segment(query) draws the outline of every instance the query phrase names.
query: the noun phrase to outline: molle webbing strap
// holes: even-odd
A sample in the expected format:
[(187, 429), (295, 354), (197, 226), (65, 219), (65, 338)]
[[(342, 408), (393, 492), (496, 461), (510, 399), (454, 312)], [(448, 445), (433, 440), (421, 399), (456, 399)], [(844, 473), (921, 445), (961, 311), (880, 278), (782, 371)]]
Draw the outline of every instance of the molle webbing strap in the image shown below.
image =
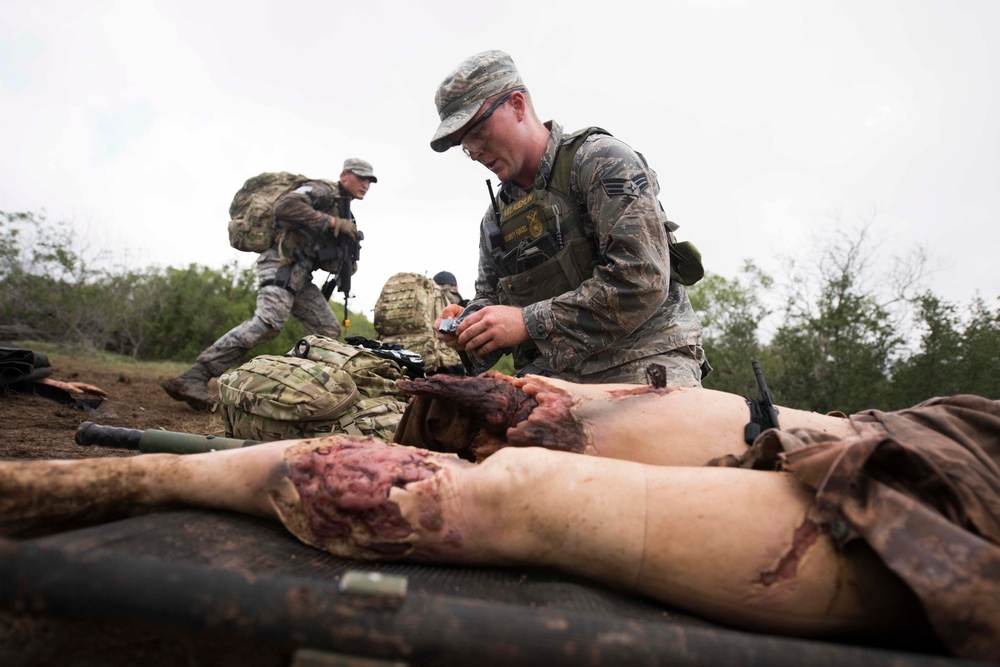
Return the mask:
[(573, 160), (576, 153), (587, 137), (593, 134), (605, 134), (610, 136), (609, 132), (599, 127), (591, 126), (565, 136), (561, 145), (559, 146), (549, 178), (549, 187), (563, 194), (568, 194), (571, 186), (571, 173)]

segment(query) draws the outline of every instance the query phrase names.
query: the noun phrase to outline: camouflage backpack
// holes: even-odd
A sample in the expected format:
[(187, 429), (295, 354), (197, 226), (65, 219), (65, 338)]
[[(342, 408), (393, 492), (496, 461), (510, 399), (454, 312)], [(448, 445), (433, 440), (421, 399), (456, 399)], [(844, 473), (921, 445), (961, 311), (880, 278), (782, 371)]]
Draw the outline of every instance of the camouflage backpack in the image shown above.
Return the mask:
[(304, 338), (286, 355), (260, 355), (221, 377), (219, 381), (222, 414), (227, 437), (268, 441), (283, 439), (315, 437), (337, 433), (357, 435), (369, 435), (390, 441), (405, 408), (408, 397), (395, 387), (395, 381), (404, 375), (400, 364), (359, 347), (354, 347), (323, 336), (311, 335)]
[(434, 371), (444, 367), (461, 365), (461, 361), (456, 352), (436, 339), (432, 330), (433, 322), (451, 302), (440, 287), (428, 277), (415, 273), (402, 272), (391, 276), (382, 289), (374, 308), (374, 327), (381, 341), (400, 344), (406, 349), (421, 354), (427, 371)]
[(229, 210), (230, 218), (228, 229), (230, 245), (238, 250), (252, 252), (262, 252), (273, 246), (277, 233), (274, 214), (274, 205), (279, 198), (311, 179), (287, 172), (265, 172), (247, 180), (234, 197)]

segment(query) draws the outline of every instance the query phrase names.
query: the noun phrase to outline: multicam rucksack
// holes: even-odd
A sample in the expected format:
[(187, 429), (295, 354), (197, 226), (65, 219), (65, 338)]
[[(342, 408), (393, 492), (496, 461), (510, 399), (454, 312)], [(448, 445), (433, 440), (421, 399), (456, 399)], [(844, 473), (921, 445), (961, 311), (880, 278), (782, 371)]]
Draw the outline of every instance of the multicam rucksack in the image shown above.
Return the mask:
[(219, 383), (222, 415), (227, 437), (268, 441), (283, 439), (315, 437), (337, 433), (372, 436), (391, 441), (409, 397), (396, 388), (394, 381), (404, 376), (401, 366), (394, 361), (323, 336), (311, 335), (304, 338), (287, 355), (260, 355), (221, 377)]
[(229, 210), (230, 218), (228, 229), (231, 246), (239, 250), (251, 252), (262, 252), (273, 246), (277, 233), (273, 207), (279, 198), (311, 179), (304, 176), (285, 172), (265, 172), (247, 180), (234, 197)]
[(435, 320), (451, 302), (443, 290), (431, 279), (421, 274), (402, 272), (391, 276), (382, 289), (374, 308), (374, 327), (381, 341), (400, 344), (406, 349), (420, 354), (423, 359), (425, 369), (432, 372), (446, 367), (461, 366), (461, 361), (456, 352), (439, 341), (433, 334), (432, 327)]

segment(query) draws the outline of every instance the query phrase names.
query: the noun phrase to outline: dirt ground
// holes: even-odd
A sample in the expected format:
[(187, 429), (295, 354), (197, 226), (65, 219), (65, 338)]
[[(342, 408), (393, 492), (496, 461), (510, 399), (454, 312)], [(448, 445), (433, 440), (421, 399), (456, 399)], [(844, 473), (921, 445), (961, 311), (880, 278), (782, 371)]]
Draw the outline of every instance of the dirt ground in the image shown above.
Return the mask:
[(109, 396), (92, 414), (31, 393), (13, 392), (0, 388), (0, 460), (31, 459), (72, 459), (105, 456), (128, 456), (135, 452), (94, 446), (78, 446), (74, 439), (77, 428), (84, 422), (134, 429), (160, 429), (201, 434), (224, 435), (224, 427), (219, 413), (197, 413), (186, 404), (170, 399), (159, 385), (159, 381), (181, 372), (186, 365), (178, 363), (141, 363), (60, 349), (53, 346), (20, 342), (22, 346), (44, 353), (48, 356), (53, 369), (52, 377), (59, 380), (84, 382), (104, 389)]
[[(178, 363), (136, 363), (121, 359), (67, 350), (50, 345), (19, 341), (19, 345), (48, 355), (55, 380), (84, 382), (104, 389), (109, 396), (92, 414), (31, 393), (13, 392), (0, 387), (0, 460), (63, 459), (136, 455), (133, 451), (75, 444), (75, 431), (84, 421), (132, 429), (160, 429), (205, 434), (225, 435), (219, 413), (199, 413), (168, 397), (158, 384), (160, 380), (180, 373), (186, 365)], [(267, 667), (292, 664), (291, 650), (243, 638), (195, 632), (165, 624), (142, 622), (108, 622), (97, 619), (19, 613), (0, 609), (0, 664), (13, 667), (49, 664), (113, 667), (139, 664), (160, 667), (182, 664), (252, 667)]]

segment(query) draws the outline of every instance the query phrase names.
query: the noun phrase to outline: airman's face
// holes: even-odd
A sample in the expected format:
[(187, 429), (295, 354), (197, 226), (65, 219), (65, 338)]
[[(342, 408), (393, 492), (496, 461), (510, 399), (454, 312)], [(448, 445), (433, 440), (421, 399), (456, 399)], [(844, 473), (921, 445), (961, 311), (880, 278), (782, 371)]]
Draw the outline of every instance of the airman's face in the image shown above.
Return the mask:
[(340, 178), (340, 182), (345, 191), (355, 199), (363, 200), (371, 184), (371, 179), (359, 176), (350, 171), (343, 171)]
[(518, 175), (522, 167), (520, 143), (517, 133), (519, 121), (523, 114), (518, 114), (524, 107), (524, 99), (520, 88), (498, 97), (489, 105), (485, 104), (460, 135), (460, 144), (464, 152), (472, 159), (482, 164), (491, 171), (502, 181), (512, 180)]

